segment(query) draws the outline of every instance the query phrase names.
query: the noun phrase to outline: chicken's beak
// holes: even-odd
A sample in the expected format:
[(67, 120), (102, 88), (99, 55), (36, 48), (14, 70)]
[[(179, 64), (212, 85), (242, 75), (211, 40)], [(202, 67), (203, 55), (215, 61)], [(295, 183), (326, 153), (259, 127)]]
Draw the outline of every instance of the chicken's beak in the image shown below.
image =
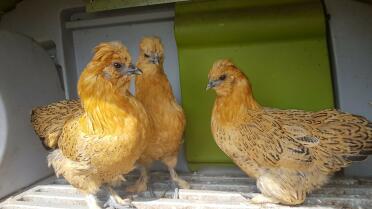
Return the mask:
[(142, 70), (141, 70), (134, 65), (132, 64), (129, 65), (129, 66), (126, 74), (129, 75), (140, 75), (142, 74)]
[(219, 80), (209, 80), (206, 90), (208, 90), (217, 86), (222, 82)]

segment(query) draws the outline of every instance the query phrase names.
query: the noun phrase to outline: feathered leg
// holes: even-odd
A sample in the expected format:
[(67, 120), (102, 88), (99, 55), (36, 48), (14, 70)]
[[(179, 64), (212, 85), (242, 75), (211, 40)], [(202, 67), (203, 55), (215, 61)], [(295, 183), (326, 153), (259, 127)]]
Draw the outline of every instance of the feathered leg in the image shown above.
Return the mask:
[(250, 200), (252, 202), (250, 203), (259, 204), (264, 204), (268, 203), (275, 204), (280, 203), (280, 201), (274, 198), (270, 197), (268, 197), (262, 194), (258, 194), (258, 195), (254, 197)]
[(127, 192), (134, 193), (139, 193), (147, 191), (148, 188), (147, 187), (149, 179), (148, 174), (148, 170), (147, 166), (140, 166), (140, 176), (139, 178), (134, 185), (130, 186), (126, 189)]
[(170, 175), (173, 182), (174, 182), (182, 189), (190, 189), (190, 187), (189, 183), (180, 177), (179, 177), (174, 168), (168, 168), (169, 170)]
[(282, 175), (273, 175), (269, 173), (261, 176), (257, 179), (257, 186), (259, 190), (263, 193), (251, 199), (251, 203), (279, 203), (287, 205), (298, 205), (303, 203), (306, 197), (306, 192), (301, 186), (303, 181), (297, 178), (301, 178), (297, 176), (290, 176), (293, 178), (282, 178), (281, 179)]
[(90, 209), (102, 209), (99, 205), (97, 201), (97, 197), (95, 195), (91, 194), (87, 195), (86, 195), (85, 199), (88, 207)]
[(171, 157), (163, 159), (163, 162), (167, 165), (172, 181), (176, 183), (181, 189), (189, 189), (190, 187), (189, 183), (177, 175), (175, 169), (177, 162), (177, 156), (171, 156)]
[(106, 187), (109, 193), (109, 199), (104, 205), (104, 207), (112, 209), (134, 209), (136, 208), (131, 202), (133, 201), (129, 198), (125, 199), (122, 198), (116, 193), (117, 192), (110, 187), (108, 186)]
[(179, 188), (184, 189), (189, 189), (190, 187), (189, 183), (180, 177), (178, 175), (175, 170), (175, 169), (177, 162), (177, 156), (172, 156), (162, 160), (167, 166), (172, 180), (172, 184), (175, 190), (173, 198), (174, 197), (176, 200), (178, 197), (178, 192)]

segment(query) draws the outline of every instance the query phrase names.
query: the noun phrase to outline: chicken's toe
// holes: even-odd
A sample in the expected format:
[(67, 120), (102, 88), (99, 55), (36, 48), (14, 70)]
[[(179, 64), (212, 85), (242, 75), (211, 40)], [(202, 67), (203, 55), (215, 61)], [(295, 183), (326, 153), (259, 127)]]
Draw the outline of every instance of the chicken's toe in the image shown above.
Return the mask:
[(173, 180), (171, 184), (174, 191), (173, 195), (173, 199), (179, 199), (179, 188), (178, 184), (176, 184)]
[(152, 198), (157, 198), (157, 197), (154, 191), (153, 186), (151, 179), (150, 179), (147, 185), (147, 190), (149, 191), (151, 199)]
[(274, 198), (265, 196), (266, 195), (260, 194), (256, 196), (251, 199), (250, 202), (254, 204), (265, 204), (267, 203), (276, 204), (280, 202)]
[(130, 199), (126, 199), (120, 202), (116, 201), (114, 197), (110, 196), (108, 200), (104, 205), (105, 208), (108, 209), (136, 209), (136, 207), (132, 204)]

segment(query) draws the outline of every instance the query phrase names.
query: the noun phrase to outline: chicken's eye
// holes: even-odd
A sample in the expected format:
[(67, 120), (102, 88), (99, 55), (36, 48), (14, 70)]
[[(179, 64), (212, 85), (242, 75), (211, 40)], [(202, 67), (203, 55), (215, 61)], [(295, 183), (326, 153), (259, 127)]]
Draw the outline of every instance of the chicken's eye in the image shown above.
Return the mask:
[(145, 53), (144, 56), (144, 57), (149, 58), (151, 56)]
[(226, 79), (226, 75), (224, 75), (226, 74), (222, 75), (219, 77), (219, 81), (220, 80), (222, 81)]
[(115, 68), (119, 69), (123, 66), (122, 65), (121, 63), (114, 62), (116, 63), (113, 63), (113, 65)]

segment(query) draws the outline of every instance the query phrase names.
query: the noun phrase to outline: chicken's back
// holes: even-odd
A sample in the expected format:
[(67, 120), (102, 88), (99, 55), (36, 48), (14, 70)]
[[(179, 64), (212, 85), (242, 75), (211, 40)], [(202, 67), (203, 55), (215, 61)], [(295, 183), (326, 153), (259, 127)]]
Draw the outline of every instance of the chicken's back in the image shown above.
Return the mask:
[(38, 107), (33, 109), (31, 115), (31, 122), (36, 133), (40, 138), (44, 147), (49, 150), (50, 149), (54, 149), (58, 147), (58, 140), (61, 134), (63, 127), (67, 120), (82, 115), (83, 111), (81, 107), (80, 100), (61, 100), (63, 101), (56, 102), (49, 105), (45, 106)]
[(307, 135), (316, 139), (319, 139), (319, 144), (311, 148), (310, 149), (315, 157), (319, 161), (318, 163), (323, 171), (332, 173), (348, 165), (353, 161), (360, 161), (365, 159), (372, 154), (372, 122), (361, 116), (342, 112), (335, 110), (324, 110), (317, 112), (309, 112), (298, 110), (288, 110), (268, 109), (267, 107), (266, 112), (276, 120), (283, 126), (296, 126), (305, 129)]

